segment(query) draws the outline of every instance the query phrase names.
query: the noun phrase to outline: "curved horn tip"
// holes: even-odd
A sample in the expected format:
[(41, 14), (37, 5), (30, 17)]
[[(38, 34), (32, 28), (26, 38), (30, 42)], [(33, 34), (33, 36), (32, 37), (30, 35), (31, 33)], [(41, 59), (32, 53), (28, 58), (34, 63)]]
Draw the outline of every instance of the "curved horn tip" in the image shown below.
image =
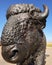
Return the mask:
[(43, 7), (47, 15), (46, 17), (47, 17), (49, 13), (49, 9), (48, 9), (47, 5), (43, 4)]

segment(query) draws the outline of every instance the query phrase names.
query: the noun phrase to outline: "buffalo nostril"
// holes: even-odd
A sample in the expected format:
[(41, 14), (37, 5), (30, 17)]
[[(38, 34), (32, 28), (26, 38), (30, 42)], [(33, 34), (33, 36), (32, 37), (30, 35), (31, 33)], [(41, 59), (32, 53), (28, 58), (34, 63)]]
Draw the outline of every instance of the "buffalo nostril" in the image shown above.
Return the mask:
[(13, 50), (11, 56), (10, 54), (10, 58), (14, 57), (18, 52), (18, 50)]
[(18, 50), (14, 50), (11, 52), (15, 53), (19, 51)]

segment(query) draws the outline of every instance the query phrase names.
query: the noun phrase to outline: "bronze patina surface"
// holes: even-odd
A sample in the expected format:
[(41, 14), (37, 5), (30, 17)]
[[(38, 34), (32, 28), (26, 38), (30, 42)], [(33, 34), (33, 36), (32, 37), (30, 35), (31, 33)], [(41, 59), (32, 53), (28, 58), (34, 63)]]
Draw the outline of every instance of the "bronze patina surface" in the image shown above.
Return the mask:
[(44, 9), (43, 13), (39, 8), (36, 7), (32, 4), (16, 4), (11, 6), (10, 6), (8, 10), (7, 9), (7, 14), (6, 15), (7, 21), (4, 27), (1, 38), (2, 51), (2, 55), (4, 59), (8, 62), (12, 63), (16, 63), (18, 65), (45, 65), (45, 56), (46, 44), (46, 40), (45, 36), (43, 32), (44, 27), (45, 29), (46, 23), (46, 19), (48, 15), (49, 11), (47, 6), (45, 5), (43, 5)]

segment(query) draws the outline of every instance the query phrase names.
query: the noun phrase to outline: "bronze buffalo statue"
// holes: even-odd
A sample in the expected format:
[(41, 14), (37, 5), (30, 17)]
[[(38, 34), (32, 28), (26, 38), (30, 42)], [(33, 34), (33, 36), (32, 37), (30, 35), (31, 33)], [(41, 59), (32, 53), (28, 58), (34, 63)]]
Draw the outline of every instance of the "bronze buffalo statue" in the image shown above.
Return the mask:
[(45, 36), (43, 32), (44, 27), (45, 29), (46, 23), (46, 19), (48, 15), (49, 11), (47, 6), (45, 5), (43, 5), (44, 9), (43, 13), (39, 8), (36, 7), (32, 4), (15, 4), (11, 6), (10, 6), (8, 10), (7, 9), (7, 14), (6, 15), (7, 21), (4, 27), (1, 38), (2, 51), (2, 55), (4, 59), (8, 62), (12, 63), (16, 63), (18, 65), (45, 65), (45, 56), (46, 44), (46, 40)]

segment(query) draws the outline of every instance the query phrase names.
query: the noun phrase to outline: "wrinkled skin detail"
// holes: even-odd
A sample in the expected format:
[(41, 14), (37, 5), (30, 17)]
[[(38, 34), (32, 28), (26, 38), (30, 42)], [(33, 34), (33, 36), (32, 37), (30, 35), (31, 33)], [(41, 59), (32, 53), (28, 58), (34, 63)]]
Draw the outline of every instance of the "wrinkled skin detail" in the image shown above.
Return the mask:
[(2, 55), (4, 59), (8, 62), (12, 63), (16, 63), (18, 65), (32, 65), (30, 64), (35, 65), (46, 65), (44, 64), (45, 62), (45, 55), (46, 43), (46, 39), (44, 34), (42, 30), (44, 27), (45, 29), (46, 23), (46, 19), (48, 15), (48, 8), (45, 4), (44, 6), (44, 10), (46, 11), (42, 12), (41, 11), (41, 10), (35, 7), (31, 4), (15, 4), (17, 5), (12, 5), (8, 10), (6, 15), (7, 19), (7, 21), (4, 27), (1, 38), (2, 50)]

